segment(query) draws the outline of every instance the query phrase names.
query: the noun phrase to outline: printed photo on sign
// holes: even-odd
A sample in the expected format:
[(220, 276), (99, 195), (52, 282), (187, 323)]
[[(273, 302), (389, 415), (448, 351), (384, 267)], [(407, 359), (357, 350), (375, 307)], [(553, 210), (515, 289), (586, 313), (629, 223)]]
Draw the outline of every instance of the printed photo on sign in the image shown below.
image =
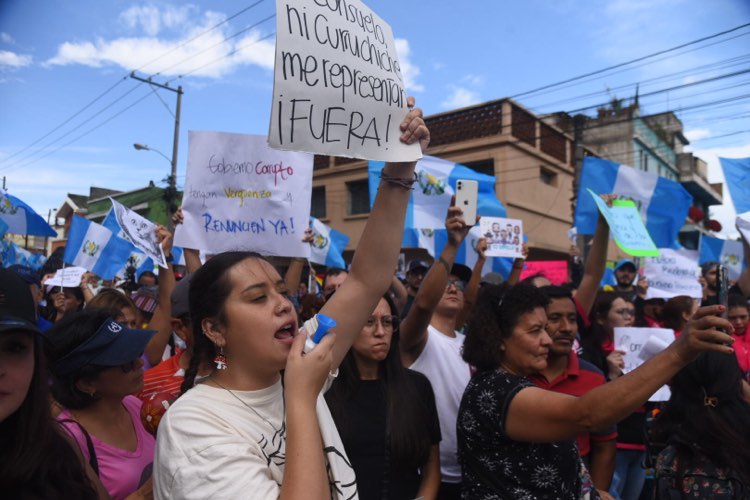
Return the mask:
[(167, 268), (166, 259), (160, 244), (157, 239), (156, 233), (157, 225), (139, 214), (111, 198), (110, 198), (118, 224), (119, 224), (125, 238), (151, 258), (161, 266)]
[(491, 217), (482, 217), (479, 222), (482, 235), (487, 239), (488, 248), (484, 255), (495, 257), (511, 257), (515, 258), (522, 257), (523, 235), (522, 220)]
[(250, 250), (266, 255), (309, 258), (311, 245), (302, 241), (309, 220), (312, 186), (313, 154), (274, 150), (269, 148), (265, 136), (219, 132), (189, 131), (187, 173), (182, 207), (184, 222), (176, 228), (175, 244), (180, 247), (197, 249), (212, 254), (233, 250)]
[(348, 157), (388, 161), (412, 161), (421, 158), (421, 150), (418, 144), (406, 145), (400, 141), (400, 124), (408, 112), (403, 76), (391, 27), (359, 0), (348, 0), (344, 2), (312, 2), (304, 0), (276, 0), (277, 21), (274, 84), (268, 143), (273, 148)]

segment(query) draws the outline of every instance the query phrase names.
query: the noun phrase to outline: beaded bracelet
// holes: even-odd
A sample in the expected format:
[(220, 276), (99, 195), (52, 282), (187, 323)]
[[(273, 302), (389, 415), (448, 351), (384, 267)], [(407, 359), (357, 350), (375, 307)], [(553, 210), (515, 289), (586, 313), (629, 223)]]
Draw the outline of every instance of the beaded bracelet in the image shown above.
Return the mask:
[(380, 179), (384, 181), (398, 186), (403, 188), (407, 190), (414, 190), (413, 185), (417, 180), (417, 176), (414, 172), (414, 177), (410, 179), (404, 178), (394, 177), (387, 174), (381, 171), (380, 175)]

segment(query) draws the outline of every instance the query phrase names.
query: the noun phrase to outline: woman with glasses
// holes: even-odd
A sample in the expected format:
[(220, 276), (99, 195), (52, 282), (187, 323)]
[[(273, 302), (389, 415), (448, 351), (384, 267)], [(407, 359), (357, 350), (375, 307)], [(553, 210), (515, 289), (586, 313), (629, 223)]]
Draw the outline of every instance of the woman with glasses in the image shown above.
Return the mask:
[(134, 395), (143, 388), (143, 362), (140, 355), (155, 332), (129, 329), (112, 319), (119, 311), (103, 309), (87, 309), (65, 317), (47, 333), (45, 349), (52, 378), (51, 392), (54, 398), (65, 410), (56, 418), (78, 444), (85, 458), (97, 474), (111, 497), (115, 499), (140, 498), (151, 495), (151, 474), (156, 440), (142, 427), (140, 415), (141, 402)]
[(339, 375), (326, 394), (326, 399), (357, 477), (359, 498), (376, 500), (416, 498), (435, 499), (440, 485), (440, 472), (438, 448), (440, 429), (432, 386), (424, 375), (403, 367), (399, 354), (398, 339), (398, 310), (387, 293), (382, 298), (355, 340), (339, 369)]

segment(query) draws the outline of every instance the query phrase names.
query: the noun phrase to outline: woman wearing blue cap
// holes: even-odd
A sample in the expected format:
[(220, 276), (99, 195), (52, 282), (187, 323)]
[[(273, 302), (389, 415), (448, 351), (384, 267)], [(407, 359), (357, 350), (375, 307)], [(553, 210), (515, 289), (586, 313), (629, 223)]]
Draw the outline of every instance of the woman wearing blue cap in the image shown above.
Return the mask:
[(151, 494), (151, 475), (155, 444), (154, 437), (147, 432), (141, 423), (140, 414), (141, 401), (132, 395), (141, 390), (143, 385), (143, 363), (141, 355), (154, 332), (128, 329), (111, 318), (118, 312), (105, 309), (88, 309), (65, 317), (46, 334), (46, 352), (52, 379), (52, 396), (66, 409), (58, 416), (58, 420), (77, 442), (85, 458), (98, 475), (111, 497), (115, 499), (138, 498)]

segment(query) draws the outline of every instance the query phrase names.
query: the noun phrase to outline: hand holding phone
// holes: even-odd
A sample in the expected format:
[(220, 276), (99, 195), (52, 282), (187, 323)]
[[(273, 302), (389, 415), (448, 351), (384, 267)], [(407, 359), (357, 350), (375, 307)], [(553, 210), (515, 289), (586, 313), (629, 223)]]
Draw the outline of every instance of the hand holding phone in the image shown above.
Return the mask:
[(461, 208), (465, 224), (470, 227), (475, 225), (476, 221), (478, 200), (478, 182), (474, 180), (459, 179), (456, 182), (455, 206)]

